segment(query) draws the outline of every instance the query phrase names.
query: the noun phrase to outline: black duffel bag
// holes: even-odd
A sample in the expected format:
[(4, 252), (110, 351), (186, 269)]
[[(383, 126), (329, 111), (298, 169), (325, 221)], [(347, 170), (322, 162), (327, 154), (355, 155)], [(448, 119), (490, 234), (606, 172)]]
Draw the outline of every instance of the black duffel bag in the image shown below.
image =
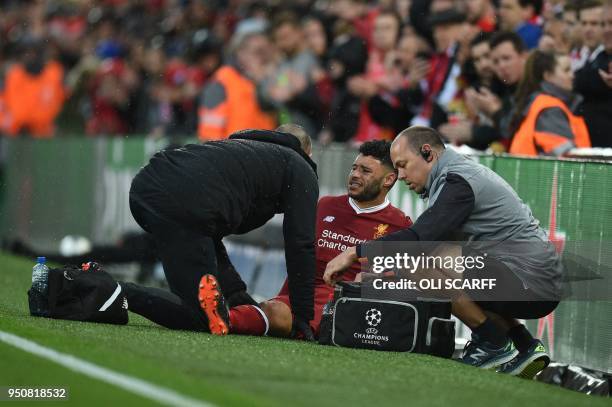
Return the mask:
[(324, 309), (320, 327), (319, 343), (346, 347), (378, 350), (422, 353), (450, 358), (454, 351), (455, 322), (451, 319), (451, 302), (417, 297), (415, 301), (397, 301), (362, 298), (360, 283), (342, 283), (337, 284), (333, 300), (327, 303)]
[[(86, 271), (74, 265), (67, 265), (61, 268), (50, 269), (48, 276), (48, 288), (45, 297), (32, 288), (28, 291), (30, 314), (38, 316), (46, 316), (51, 318), (60, 319), (117, 324), (127, 324), (128, 320), (127, 305), (127, 300), (120, 285), (108, 273), (96, 266)], [(46, 309), (40, 307), (41, 302), (45, 305)]]

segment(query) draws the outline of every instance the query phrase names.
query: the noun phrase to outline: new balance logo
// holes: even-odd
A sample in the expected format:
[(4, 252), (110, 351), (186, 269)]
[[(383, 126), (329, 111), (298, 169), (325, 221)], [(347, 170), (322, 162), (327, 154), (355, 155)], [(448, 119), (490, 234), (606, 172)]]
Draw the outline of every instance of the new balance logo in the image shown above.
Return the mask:
[(482, 349), (478, 348), (477, 349), (477, 353), (470, 355), (471, 358), (479, 362), (482, 361), (482, 358), (488, 356), (488, 353)]
[(335, 217), (333, 216), (328, 216), (324, 218), (323, 221), (326, 222), (330, 223), (334, 221)]

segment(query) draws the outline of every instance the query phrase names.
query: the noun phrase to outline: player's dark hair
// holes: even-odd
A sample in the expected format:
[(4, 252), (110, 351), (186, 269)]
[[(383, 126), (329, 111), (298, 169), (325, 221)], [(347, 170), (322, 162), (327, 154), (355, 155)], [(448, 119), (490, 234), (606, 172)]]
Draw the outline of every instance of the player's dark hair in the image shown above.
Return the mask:
[(383, 165), (387, 166), (392, 169), (394, 168), (390, 155), (390, 148), (391, 144), (389, 141), (381, 140), (375, 140), (371, 141), (368, 141), (362, 144), (359, 148), (359, 153), (365, 156), (369, 156), (374, 158), (380, 161)]
[(492, 50), (503, 43), (510, 42), (517, 53), (522, 53), (527, 50), (526, 46), (523, 40), (519, 35), (514, 32), (505, 31), (495, 33), (491, 38), (490, 43), (491, 50)]
[(423, 145), (428, 144), (435, 150), (440, 151), (445, 149), (444, 143), (441, 135), (435, 129), (424, 126), (412, 126), (399, 133), (398, 137), (404, 137), (412, 151), (418, 154), (423, 154), (421, 149)]

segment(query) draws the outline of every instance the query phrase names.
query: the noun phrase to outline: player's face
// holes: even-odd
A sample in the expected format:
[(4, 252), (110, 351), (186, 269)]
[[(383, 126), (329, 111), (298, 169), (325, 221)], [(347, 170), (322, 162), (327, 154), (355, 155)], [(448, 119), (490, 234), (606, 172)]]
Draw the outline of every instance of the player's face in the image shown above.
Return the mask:
[(381, 193), (386, 173), (385, 168), (380, 161), (373, 157), (359, 154), (353, 164), (348, 177), (348, 195), (357, 201), (361, 202), (375, 200)]
[(427, 162), (423, 157), (415, 153), (407, 144), (404, 138), (402, 137), (397, 139), (392, 143), (391, 150), (391, 158), (394, 165), (398, 172), (398, 179), (403, 181), (409, 188), (417, 193), (423, 193), (425, 188), (432, 164)]

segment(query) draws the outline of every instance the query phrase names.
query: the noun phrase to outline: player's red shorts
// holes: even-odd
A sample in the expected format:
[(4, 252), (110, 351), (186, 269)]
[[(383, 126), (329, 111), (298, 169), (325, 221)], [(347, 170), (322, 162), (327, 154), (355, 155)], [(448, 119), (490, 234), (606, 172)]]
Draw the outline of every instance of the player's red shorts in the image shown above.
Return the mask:
[[(318, 336), (319, 332), (319, 327), (321, 320), (323, 307), (329, 300), (335, 289), (323, 283), (315, 283), (314, 298), (314, 318), (310, 323), (311, 328), (315, 336)], [(284, 284), (276, 297), (270, 299), (270, 301), (277, 301), (282, 302), (291, 308), (287, 280)]]

